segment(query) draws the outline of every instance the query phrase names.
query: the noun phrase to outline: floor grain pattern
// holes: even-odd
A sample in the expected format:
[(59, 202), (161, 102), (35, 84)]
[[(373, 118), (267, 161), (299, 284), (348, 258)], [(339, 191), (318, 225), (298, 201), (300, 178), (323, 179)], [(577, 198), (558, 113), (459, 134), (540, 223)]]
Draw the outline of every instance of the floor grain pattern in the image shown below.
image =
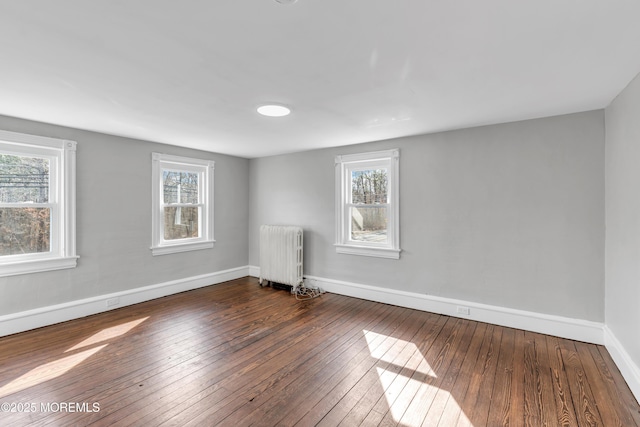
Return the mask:
[(607, 426), (640, 427), (640, 407), (604, 347), (560, 338), (330, 294), (300, 302), (286, 292), (258, 286), (257, 278), (244, 278), (44, 328), (0, 338), (0, 426), (214, 426), (491, 426)]

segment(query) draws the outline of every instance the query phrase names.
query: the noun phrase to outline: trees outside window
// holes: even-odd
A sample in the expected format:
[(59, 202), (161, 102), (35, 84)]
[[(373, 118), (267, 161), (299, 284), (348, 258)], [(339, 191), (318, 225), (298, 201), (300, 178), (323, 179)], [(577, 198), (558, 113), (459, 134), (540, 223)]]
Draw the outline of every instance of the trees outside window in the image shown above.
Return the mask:
[(351, 172), (351, 185), (352, 189), (351, 200), (349, 204), (351, 223), (350, 237), (352, 241), (375, 242), (385, 242), (387, 238), (388, 212), (389, 201), (387, 188), (388, 184), (388, 169), (355, 170)]
[(0, 131), (0, 276), (10, 275), (75, 267), (77, 258), (75, 251), (75, 142), (9, 132)]
[(399, 259), (399, 214), (398, 173), (399, 153), (398, 149), (378, 152), (339, 156), (336, 157), (336, 251), (342, 253)]
[(152, 208), (152, 255), (161, 255), (178, 252), (210, 248), (214, 245), (213, 230), (213, 180), (214, 162), (210, 161), (174, 156), (158, 153), (153, 153), (152, 160), (152, 177), (153, 181)]
[(51, 209), (48, 205), (49, 183), (49, 159), (0, 154), (0, 202), (6, 207), (0, 208), (0, 256), (19, 254), (48, 252), (50, 248)]

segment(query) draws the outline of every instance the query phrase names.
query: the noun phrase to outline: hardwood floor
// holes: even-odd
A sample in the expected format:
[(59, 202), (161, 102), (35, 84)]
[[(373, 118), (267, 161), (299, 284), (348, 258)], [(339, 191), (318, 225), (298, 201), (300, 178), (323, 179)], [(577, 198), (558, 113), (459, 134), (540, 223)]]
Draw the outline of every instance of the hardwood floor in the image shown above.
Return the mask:
[(640, 426), (640, 408), (604, 347), (330, 294), (303, 303), (284, 291), (259, 287), (256, 279), (246, 278), (152, 301), (0, 339), (0, 426), (101, 426), (124, 425), (147, 426), (339, 426), (623, 426)]

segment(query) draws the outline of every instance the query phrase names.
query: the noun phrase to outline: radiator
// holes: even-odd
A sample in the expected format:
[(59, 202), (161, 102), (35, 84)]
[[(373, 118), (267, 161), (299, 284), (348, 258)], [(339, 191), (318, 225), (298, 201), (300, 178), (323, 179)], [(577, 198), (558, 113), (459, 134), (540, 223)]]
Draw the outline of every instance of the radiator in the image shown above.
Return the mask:
[(260, 284), (262, 285), (263, 280), (292, 286), (294, 289), (303, 283), (303, 232), (302, 228), (295, 226), (286, 226), (262, 225), (260, 228)]

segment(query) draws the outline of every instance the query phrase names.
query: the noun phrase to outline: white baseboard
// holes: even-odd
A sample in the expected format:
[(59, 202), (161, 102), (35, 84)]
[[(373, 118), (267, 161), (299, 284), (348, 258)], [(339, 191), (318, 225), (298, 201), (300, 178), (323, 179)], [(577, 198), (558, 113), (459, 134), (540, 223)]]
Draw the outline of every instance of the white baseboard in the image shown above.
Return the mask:
[(606, 325), (604, 328), (604, 333), (605, 345), (612, 358), (623, 376), (636, 399), (640, 402), (640, 367), (634, 363), (632, 359), (625, 349), (610, 329)]
[[(454, 299), (421, 294), (330, 279), (305, 275), (305, 280), (308, 285), (319, 287), (328, 292), (384, 303), (440, 314), (504, 326), (602, 345), (604, 344), (604, 327), (603, 323), (526, 311)], [(250, 276), (259, 277), (260, 268), (256, 266), (250, 266)], [(468, 313), (463, 310), (468, 309)]]
[[(0, 337), (28, 330), (87, 316), (154, 299), (231, 280), (249, 276), (249, 266), (241, 267), (167, 282), (99, 296), (11, 314), (0, 316)], [(115, 305), (107, 306), (107, 300), (118, 301)]]
[(414, 309), (514, 328), (597, 344), (604, 344), (603, 323), (526, 311), (459, 300), (353, 283), (310, 276), (306, 276), (306, 280), (309, 285), (317, 285), (325, 291)]
[[(636, 399), (640, 402), (640, 368), (632, 359), (610, 329), (602, 323), (511, 309), (507, 308), (407, 292), (311, 276), (306, 276), (306, 283), (319, 287), (328, 292), (344, 295), (421, 310), (531, 331), (602, 345), (606, 347)], [(259, 277), (261, 268), (255, 266), (249, 266), (250, 276)], [(458, 307), (469, 307), (469, 316), (458, 313)]]
[(253, 277), (260, 277), (260, 267), (258, 266), (249, 266), (249, 275)]
[[(386, 288), (305, 275), (305, 280), (308, 286), (317, 286), (328, 292), (343, 295), (435, 313), (503, 326), (596, 344), (605, 344), (603, 323), (514, 309), (510, 308), (415, 293)], [(260, 267), (249, 266), (250, 275), (254, 277), (260, 277)]]

